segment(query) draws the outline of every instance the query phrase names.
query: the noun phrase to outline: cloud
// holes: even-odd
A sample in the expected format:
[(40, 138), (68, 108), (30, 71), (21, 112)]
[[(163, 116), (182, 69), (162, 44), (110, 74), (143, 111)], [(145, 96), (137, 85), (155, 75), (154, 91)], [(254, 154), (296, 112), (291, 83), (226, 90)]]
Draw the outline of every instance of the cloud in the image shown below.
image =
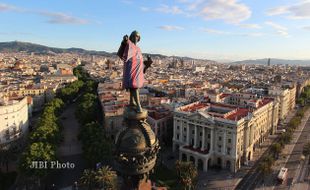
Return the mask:
[(39, 14), (49, 18), (48, 19), (47, 22), (53, 24), (85, 24), (89, 23), (89, 21), (84, 19), (82, 19), (68, 15), (63, 13), (53, 12), (38, 12)]
[(279, 15), (287, 13), (289, 13), (288, 9), (286, 8), (288, 7), (282, 6), (280, 7), (278, 7), (270, 9), (265, 13), (270, 16)]
[(183, 10), (182, 10), (177, 6), (170, 6), (163, 4), (158, 8), (157, 7), (156, 11), (169, 14), (180, 14), (184, 13)]
[(276, 33), (285, 37), (288, 37), (289, 36), (288, 32), (288, 28), (287, 28), (283, 26), (278, 24), (271, 21), (266, 21), (265, 24), (271, 26), (275, 31), (276, 29)]
[(9, 11), (11, 11), (14, 7), (9, 6), (11, 5), (3, 4), (1, 2), (0, 7), (0, 12)]
[(265, 36), (265, 34), (263, 33), (243, 33), (245, 34), (241, 34), (239, 35), (245, 36), (254, 37), (258, 37)]
[(175, 15), (179, 14), (184, 15), (188, 17), (200, 17), (206, 20), (222, 20), (227, 23), (237, 24), (241, 22), (250, 18), (252, 13), (249, 7), (244, 4), (237, 2), (237, 0), (176, 0), (180, 4), (170, 6), (163, 3), (160, 7), (155, 9), (155, 11), (168, 14), (173, 14)]
[(277, 7), (267, 10), (266, 14), (270, 16), (279, 15), (287, 15), (287, 18), (292, 19), (310, 19), (310, 0), (304, 0), (300, 2), (292, 5), (281, 6)]
[(305, 26), (303, 27), (302, 28), (302, 29), (310, 31), (310, 26)]
[(129, 0), (122, 0), (121, 2), (125, 4), (132, 4), (133, 2)]
[(86, 24), (90, 22), (87, 20), (71, 16), (67, 14), (59, 12), (40, 11), (36, 10), (22, 9), (24, 8), (16, 7), (11, 5), (5, 4), (0, 3), (0, 12), (10, 11), (23, 13), (30, 14), (34, 14), (43, 16), (48, 18), (47, 23), (56, 24)]
[(277, 30), (285, 30), (286, 32), (287, 28), (281, 25), (275, 23), (271, 21), (266, 21), (265, 24), (266, 24)]
[(0, 12), (13, 11), (20, 12), (24, 10), (22, 9), (11, 5), (0, 3)]
[(148, 7), (140, 7), (140, 10), (144, 12), (146, 12), (150, 11), (150, 8)]
[(212, 34), (223, 35), (227, 35), (232, 33), (224, 31), (213, 29), (208, 28), (204, 28), (200, 30), (204, 31), (202, 32), (206, 32)]
[(232, 23), (234, 24), (239, 23), (250, 18), (252, 13), (250, 9), (245, 4), (239, 3), (235, 0), (211, 0), (206, 4), (204, 5), (200, 12), (200, 16), (204, 18), (206, 20), (222, 20), (228, 23)]
[(159, 27), (160, 29), (168, 31), (185, 30), (184, 29), (184, 28), (179, 26), (166, 25), (160, 26)]
[(237, 25), (243, 28), (256, 29), (258, 29), (262, 28), (260, 25), (256, 24), (239, 24)]
[(0, 35), (33, 35), (33, 33), (23, 32), (0, 32)]
[(252, 37), (258, 37), (266, 35), (263, 33), (236, 33), (230, 32), (219, 30), (208, 28), (202, 28), (201, 31), (206, 32), (210, 34), (221, 35), (239, 36)]

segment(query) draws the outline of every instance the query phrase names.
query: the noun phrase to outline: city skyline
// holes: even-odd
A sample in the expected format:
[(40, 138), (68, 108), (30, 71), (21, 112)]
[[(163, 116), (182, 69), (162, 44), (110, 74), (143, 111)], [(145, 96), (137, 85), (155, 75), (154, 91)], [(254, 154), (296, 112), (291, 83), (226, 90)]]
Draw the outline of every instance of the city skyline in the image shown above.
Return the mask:
[(310, 0), (294, 1), (277, 1), (256, 3), (248, 0), (239, 1), (233, 0), (184, 0), (166, 1), (162, 0), (150, 1), (134, 1), (128, 0), (101, 2), (96, 0), (89, 4), (79, 0), (45, 2), (27, 1), (0, 1), (0, 9), (2, 28), (0, 35), (0, 41), (26, 41), (54, 47), (66, 48), (73, 47), (101, 51), (116, 52), (124, 34), (130, 34), (132, 30), (137, 30), (141, 33), (142, 39), (139, 45), (144, 53), (158, 53), (166, 55), (186, 56), (197, 58), (220, 60), (237, 60), (263, 58), (269, 57), (287, 59), (310, 59), (308, 54), (310, 38)]

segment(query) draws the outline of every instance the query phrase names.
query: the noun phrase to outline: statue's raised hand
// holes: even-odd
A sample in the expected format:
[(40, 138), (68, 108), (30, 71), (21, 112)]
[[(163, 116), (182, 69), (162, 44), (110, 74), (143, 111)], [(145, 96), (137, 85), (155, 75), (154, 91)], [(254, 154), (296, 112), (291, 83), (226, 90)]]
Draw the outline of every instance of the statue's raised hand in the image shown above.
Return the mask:
[(127, 43), (129, 38), (128, 39), (128, 35), (124, 35), (123, 38), (122, 44), (123, 42), (124, 44)]
[(128, 38), (129, 40), (128, 35), (124, 35), (123, 38), (123, 39), (120, 46), (118, 51), (117, 54), (120, 58), (121, 59), (124, 61), (125, 61), (123, 56), (124, 54), (125, 49), (127, 44), (128, 44)]

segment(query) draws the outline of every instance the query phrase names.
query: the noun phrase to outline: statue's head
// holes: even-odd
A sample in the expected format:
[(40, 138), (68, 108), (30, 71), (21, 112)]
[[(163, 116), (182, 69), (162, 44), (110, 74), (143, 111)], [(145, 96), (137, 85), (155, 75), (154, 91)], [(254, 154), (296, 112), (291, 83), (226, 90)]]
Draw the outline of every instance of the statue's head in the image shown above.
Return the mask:
[(129, 38), (132, 43), (137, 44), (137, 42), (141, 41), (140, 40), (140, 36), (139, 32), (137, 32), (136, 30), (132, 32)]

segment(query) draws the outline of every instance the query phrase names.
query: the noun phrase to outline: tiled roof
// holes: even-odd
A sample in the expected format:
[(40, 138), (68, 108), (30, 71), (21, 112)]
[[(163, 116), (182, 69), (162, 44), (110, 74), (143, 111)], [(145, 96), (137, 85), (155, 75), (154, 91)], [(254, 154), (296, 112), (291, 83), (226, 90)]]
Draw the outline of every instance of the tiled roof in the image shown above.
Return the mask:
[(248, 115), (249, 111), (250, 113), (249, 109), (243, 108), (239, 108), (234, 112), (231, 113), (233, 114), (230, 114), (225, 117), (225, 119), (234, 120), (239, 120), (244, 117)]

